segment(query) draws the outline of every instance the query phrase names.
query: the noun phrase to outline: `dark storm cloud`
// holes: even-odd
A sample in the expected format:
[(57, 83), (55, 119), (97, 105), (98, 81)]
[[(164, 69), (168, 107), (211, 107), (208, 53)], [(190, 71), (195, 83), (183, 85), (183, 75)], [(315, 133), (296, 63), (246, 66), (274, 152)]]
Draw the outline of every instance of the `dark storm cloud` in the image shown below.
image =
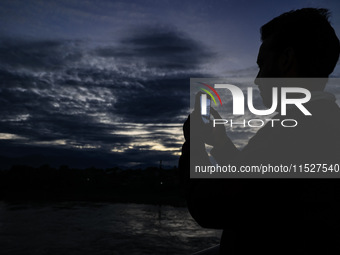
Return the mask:
[(189, 104), (189, 78), (205, 75), (203, 74), (195, 73), (200, 67), (213, 59), (215, 55), (200, 43), (182, 34), (172, 30), (164, 29), (149, 29), (128, 38), (123, 39), (120, 46), (112, 47), (99, 48), (93, 53), (105, 58), (124, 58), (125, 62), (129, 60), (133, 63), (142, 60), (147, 60), (146, 65), (147, 68), (155, 68), (161, 72), (168, 71), (166, 72), (176, 71), (180, 73), (171, 76), (138, 81), (138, 86), (128, 88), (116, 89), (115, 92), (122, 95), (114, 106), (119, 110), (119, 114), (129, 121), (133, 121), (137, 119), (141, 122), (176, 122), (182, 122), (183, 118), (179, 115), (186, 115)]
[(141, 82), (142, 87), (133, 89), (135, 91), (128, 90), (124, 91), (120, 91), (122, 95), (119, 100), (114, 106), (119, 109), (118, 114), (123, 116), (127, 120), (132, 121), (137, 120), (144, 123), (172, 123), (178, 121), (179, 116), (187, 111), (189, 106), (189, 99), (187, 95), (189, 94), (189, 78), (174, 78), (170, 79), (160, 79), (151, 81)]
[(147, 66), (163, 69), (173, 69), (186, 70), (199, 68), (202, 63), (212, 59), (215, 55), (201, 43), (190, 38), (184, 34), (178, 32), (167, 28), (145, 29), (130, 37), (122, 40), (120, 46), (116, 47), (104, 47), (96, 49), (94, 53), (102, 57), (114, 57), (128, 59), (132, 60), (137, 59), (147, 59)]
[[(109, 161), (116, 160), (120, 162), (146, 163), (157, 162), (161, 160), (176, 160), (174, 153), (179, 151), (182, 142), (180, 125), (189, 111), (189, 78), (204, 72), (200, 67), (208, 62), (213, 56), (203, 45), (176, 31), (148, 29), (128, 36), (114, 46), (93, 46), (89, 42), (69, 41), (46, 41), (2, 40), (0, 44), (0, 101), (1, 105), (0, 118), (0, 138), (3, 142), (1, 152), (6, 154), (6, 147), (10, 147), (20, 155), (26, 155), (32, 152), (48, 152), (54, 155), (66, 155), (60, 150), (73, 151), (70, 155), (76, 155), (78, 151), (96, 151), (112, 157)], [(27, 149), (19, 150), (20, 144)], [(172, 122), (176, 126), (169, 126)]]

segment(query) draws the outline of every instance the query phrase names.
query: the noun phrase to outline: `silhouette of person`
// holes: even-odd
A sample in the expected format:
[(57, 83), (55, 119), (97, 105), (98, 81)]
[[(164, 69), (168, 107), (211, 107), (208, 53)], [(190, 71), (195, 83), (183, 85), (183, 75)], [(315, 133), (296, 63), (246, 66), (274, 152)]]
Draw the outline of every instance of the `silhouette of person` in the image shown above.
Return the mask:
[[(339, 180), (335, 178), (329, 179), (190, 179), (190, 154), (194, 156), (195, 165), (211, 165), (205, 149), (205, 143), (213, 145), (211, 153), (220, 165), (241, 164), (272, 163), (278, 165), (284, 163), (340, 163), (340, 110), (333, 95), (324, 91), (327, 79), (332, 72), (338, 60), (340, 51), (339, 40), (328, 20), (329, 14), (328, 9), (304, 8), (284, 13), (261, 27), (261, 38), (262, 42), (257, 59), (259, 70), (255, 83), (259, 88), (264, 105), (268, 107), (272, 106), (272, 87), (289, 86), (297, 86), (289, 82), (283, 85), (267, 83), (265, 78), (325, 78), (323, 79), (308, 79), (308, 83), (298, 84), (311, 92), (311, 100), (303, 106), (313, 115), (307, 117), (296, 107), (290, 107), (284, 117), (277, 108), (278, 114), (272, 119), (294, 119), (298, 121), (298, 126), (291, 128), (285, 128), (280, 125), (271, 126), (269, 122), (260, 129), (242, 150), (238, 150), (229, 138), (224, 128), (219, 125), (214, 128), (203, 124), (197, 106), (183, 126), (185, 141), (179, 163), (189, 211), (193, 217), (202, 227), (223, 229), (220, 245), (219, 254), (340, 254), (340, 193)], [(211, 109), (214, 118), (221, 118), (215, 110)], [(190, 131), (190, 124), (195, 126)]]

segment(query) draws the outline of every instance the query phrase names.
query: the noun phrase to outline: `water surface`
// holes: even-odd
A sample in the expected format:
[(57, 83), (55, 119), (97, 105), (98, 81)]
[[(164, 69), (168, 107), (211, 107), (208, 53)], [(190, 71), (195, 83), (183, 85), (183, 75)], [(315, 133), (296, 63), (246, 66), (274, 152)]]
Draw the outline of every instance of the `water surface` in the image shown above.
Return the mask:
[(111, 254), (188, 254), (218, 244), (221, 231), (201, 228), (191, 217), (186, 208), (178, 208), (170, 206), (161, 206), (138, 204), (120, 204), (85, 202), (58, 202), (48, 203), (26, 202), (12, 203), (0, 202), (0, 240), (1, 254), (22, 255), (65, 254), (76, 255), (98, 254), (102, 255)]

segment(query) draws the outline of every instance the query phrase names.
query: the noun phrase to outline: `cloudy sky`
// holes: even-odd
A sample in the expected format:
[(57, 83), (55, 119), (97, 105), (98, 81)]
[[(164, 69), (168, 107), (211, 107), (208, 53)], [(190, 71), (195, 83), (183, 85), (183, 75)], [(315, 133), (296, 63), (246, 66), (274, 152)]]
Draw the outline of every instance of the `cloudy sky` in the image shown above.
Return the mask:
[(161, 159), (165, 165), (176, 166), (183, 140), (182, 125), (189, 112), (189, 77), (221, 77), (242, 75), (255, 76), (257, 71), (256, 58), (260, 44), (259, 27), (283, 12), (304, 7), (327, 7), (333, 14), (331, 20), (336, 32), (340, 33), (340, 3), (336, 0), (320, 1), (266, 1), (254, 0), (196, 1), (158, 0), (128, 1), (104, 0), (100, 1), (61, 0), (55, 1), (3, 0), (0, 5), (0, 158), (5, 162), (12, 162), (9, 158), (17, 158), (15, 162), (32, 163), (66, 164), (79, 167), (95, 166), (99, 167), (153, 165), (158, 165)]

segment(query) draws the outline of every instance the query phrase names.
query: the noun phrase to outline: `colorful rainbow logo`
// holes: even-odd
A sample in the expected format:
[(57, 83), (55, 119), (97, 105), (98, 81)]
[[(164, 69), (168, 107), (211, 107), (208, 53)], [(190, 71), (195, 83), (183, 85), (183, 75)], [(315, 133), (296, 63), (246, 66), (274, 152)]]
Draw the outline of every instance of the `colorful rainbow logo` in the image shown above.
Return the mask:
[[(199, 82), (203, 85), (207, 87), (214, 92), (214, 93), (218, 98), (221, 105), (222, 105), (222, 103), (221, 99), (219, 95), (214, 88), (207, 84), (201, 82)], [(203, 88), (200, 88), (201, 90), (205, 92), (211, 97), (215, 104), (215, 106), (217, 105), (216, 101), (213, 95), (207, 90)]]

